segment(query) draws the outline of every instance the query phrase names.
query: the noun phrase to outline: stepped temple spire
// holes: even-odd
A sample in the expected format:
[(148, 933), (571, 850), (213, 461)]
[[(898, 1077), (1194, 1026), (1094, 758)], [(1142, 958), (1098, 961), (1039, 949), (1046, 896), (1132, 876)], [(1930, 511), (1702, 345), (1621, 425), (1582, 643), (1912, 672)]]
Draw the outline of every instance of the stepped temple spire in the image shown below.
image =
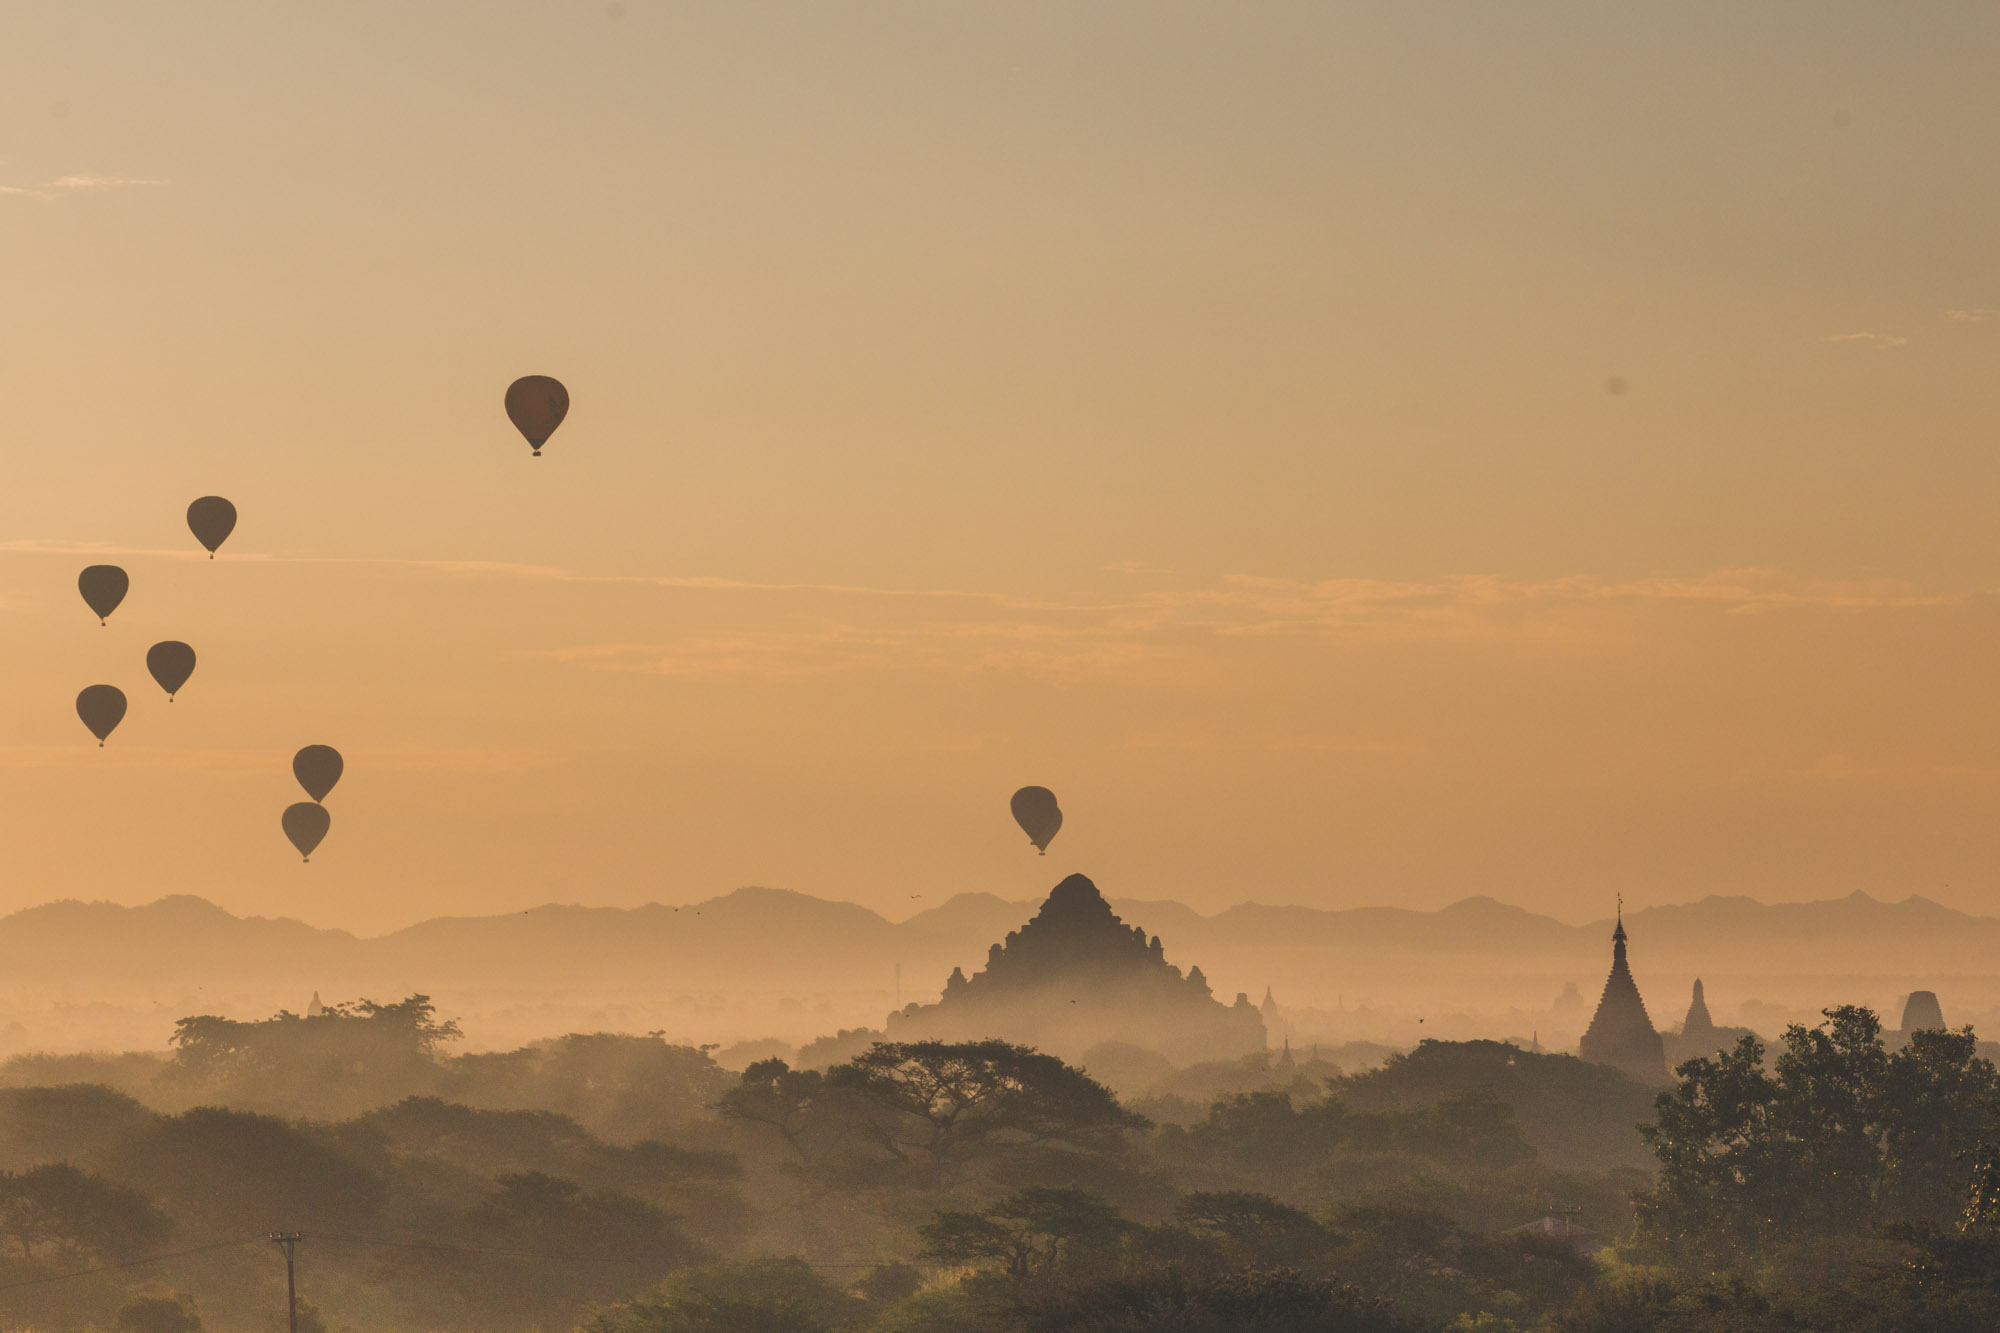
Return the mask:
[(1218, 1001), (1199, 965), (1183, 972), (1166, 960), (1159, 938), (1121, 920), (1088, 877), (1071, 874), (1054, 888), (1035, 916), (990, 949), (985, 967), (970, 977), (955, 971), (936, 1004), (910, 1004), (887, 1019), (891, 1040), (1000, 1038), (1035, 1046), (1076, 1061), (1100, 1045), (1113, 1042), (1152, 1050), (1178, 1063), (1237, 1058), (1267, 1049), (1266, 1027), (1258, 1008), (1241, 992), (1233, 1005)]
[(1579, 1045), (1583, 1060), (1613, 1066), (1640, 1082), (1652, 1085), (1668, 1082), (1663, 1040), (1651, 1021), (1628, 965), (1626, 931), (1622, 924), (1622, 901), (1613, 937), (1613, 962), (1596, 1012)]

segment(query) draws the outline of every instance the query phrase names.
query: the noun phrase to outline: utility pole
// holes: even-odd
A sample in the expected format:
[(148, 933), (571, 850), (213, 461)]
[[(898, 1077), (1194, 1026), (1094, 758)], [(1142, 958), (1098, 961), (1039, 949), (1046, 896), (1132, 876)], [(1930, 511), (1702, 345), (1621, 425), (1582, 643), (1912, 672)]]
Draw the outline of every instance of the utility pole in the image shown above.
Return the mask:
[(296, 1245), (302, 1240), (301, 1234), (296, 1232), (271, 1233), (269, 1239), (283, 1248), (287, 1271), (288, 1319), (288, 1333), (298, 1333), (297, 1303), (294, 1258)]

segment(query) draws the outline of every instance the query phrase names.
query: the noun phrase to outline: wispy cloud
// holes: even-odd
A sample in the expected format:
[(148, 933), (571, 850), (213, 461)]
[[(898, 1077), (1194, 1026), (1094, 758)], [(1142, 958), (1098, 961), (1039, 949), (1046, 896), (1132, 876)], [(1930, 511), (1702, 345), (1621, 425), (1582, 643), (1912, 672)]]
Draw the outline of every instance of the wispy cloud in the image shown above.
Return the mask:
[(153, 186), (170, 184), (165, 179), (109, 177), (90, 174), (73, 174), (61, 177), (49, 183), (49, 188), (57, 190), (84, 190), (138, 186)]
[[(157, 771), (222, 778), (288, 777), (292, 750), (248, 747), (188, 747), (137, 743), (114, 736), (102, 749), (79, 729), (74, 744), (0, 744), (0, 769), (43, 769), (53, 767)], [(518, 773), (555, 766), (561, 759), (548, 752), (527, 747), (437, 746), (397, 743), (376, 746), (342, 745), (347, 759), (357, 770), (382, 773), (447, 774)]]
[(1053, 675), (1106, 674), (1179, 655), (1195, 640), (1337, 637), (1388, 642), (1433, 639), (1544, 641), (1588, 634), (1590, 607), (1617, 603), (1702, 606), (1729, 615), (1811, 611), (1851, 614), (1955, 605), (1977, 595), (1925, 589), (1901, 580), (1807, 580), (1750, 568), (1688, 578), (1605, 580), (1581, 575), (1535, 582), (1476, 575), (1429, 581), (1350, 579), (1303, 581), (1239, 575), (1155, 591), (1121, 606), (1073, 603), (1064, 617), (1008, 606), (980, 619), (957, 614), (877, 622), (851, 615), (829, 623), (690, 635), (661, 641), (582, 644), (549, 651), (543, 656), (595, 670), (686, 676), (744, 675), (786, 677), (850, 670), (956, 669)]
[(663, 642), (578, 645), (546, 652), (545, 657), (598, 670), (684, 677), (751, 676), (776, 680), (857, 670), (949, 670), (1065, 675), (1106, 670), (1162, 654), (1162, 649), (1107, 625), (1071, 626), (932, 622), (895, 626), (862, 626), (854, 624), (694, 635)]
[(1908, 345), (1911, 340), (1907, 336), (1869, 332), (1851, 332), (1824, 336), (1819, 341), (1826, 343), (1864, 343), (1880, 349), (1886, 349)]
[(36, 185), (0, 185), (0, 193), (33, 198), (48, 201), (70, 193), (142, 186), (163, 186), (171, 183), (162, 179), (117, 177), (83, 173), (65, 175)]
[(141, 556), (170, 559), (207, 559), (207, 552), (125, 546), (111, 543), (37, 538), (21, 538), (0, 541), (0, 553), (36, 554)]
[[(375, 566), (461, 576), (567, 583), (637, 586), (695, 591), (797, 593), (888, 599), (983, 602), (1014, 609), (1054, 611), (1113, 609), (1102, 605), (1069, 603), (984, 590), (898, 587), (801, 581), (770, 582), (705, 575), (594, 573), (552, 566), (475, 559), (285, 555), (234, 551), (223, 557), (232, 561), (271, 564)], [(53, 554), (95, 557), (112, 556), (207, 561), (207, 552), (196, 549), (162, 549), (56, 539), (25, 538), (0, 541), (0, 554)]]
[[(540, 650), (539, 656), (590, 670), (682, 676), (794, 676), (852, 670), (944, 669), (1045, 674), (1113, 673), (1137, 663), (1182, 656), (1194, 640), (1337, 637), (1384, 642), (1445, 639), (1529, 642), (1571, 640), (1598, 632), (1591, 609), (1619, 605), (1684, 606), (1730, 616), (1811, 612), (1853, 615), (1958, 605), (1997, 590), (1927, 588), (1902, 579), (1815, 580), (1764, 568), (1725, 569), (1694, 575), (1615, 580), (1581, 573), (1532, 581), (1480, 573), (1419, 580), (1358, 578), (1288, 579), (1249, 574), (1205, 576), (1139, 567), (1149, 578), (1120, 597), (1069, 599), (981, 589), (922, 588), (665, 573), (588, 573), (558, 567), (482, 560), (299, 556), (241, 553), (230, 558), (248, 563), (367, 566), (417, 577), (514, 581), (555, 585), (613, 585), (701, 595), (701, 603), (675, 615), (686, 631), (666, 638), (575, 643)], [(40, 552), (93, 557), (136, 555), (205, 560), (206, 554), (22, 539), (0, 543), (0, 553)]]
[(1953, 308), (1945, 312), (1945, 317), (1955, 322), (1970, 323), (1984, 322), (1998, 312), (1994, 308), (1982, 307)]

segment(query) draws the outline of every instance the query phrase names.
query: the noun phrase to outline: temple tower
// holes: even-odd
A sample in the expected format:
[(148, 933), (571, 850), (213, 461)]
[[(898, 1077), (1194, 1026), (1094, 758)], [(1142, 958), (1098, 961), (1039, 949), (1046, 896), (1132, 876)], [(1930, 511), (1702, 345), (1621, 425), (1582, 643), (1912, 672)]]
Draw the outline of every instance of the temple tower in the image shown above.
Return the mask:
[(1912, 991), (1907, 999), (1901, 1021), (1901, 1032), (1907, 1034), (1922, 1030), (1942, 1029), (1946, 1026), (1936, 992), (1925, 990)]
[(1579, 1052), (1583, 1060), (1613, 1066), (1641, 1083), (1656, 1085), (1669, 1082), (1663, 1040), (1652, 1023), (1630, 971), (1627, 958), (1627, 935), (1622, 925), (1622, 904), (1613, 937), (1613, 962), (1596, 1013), (1581, 1040)]
[(1698, 1045), (1705, 1051), (1718, 1039), (1718, 1030), (1706, 1005), (1702, 981), (1698, 977), (1693, 984), (1692, 1002), (1682, 1028), (1683, 1041), (1691, 1046)]

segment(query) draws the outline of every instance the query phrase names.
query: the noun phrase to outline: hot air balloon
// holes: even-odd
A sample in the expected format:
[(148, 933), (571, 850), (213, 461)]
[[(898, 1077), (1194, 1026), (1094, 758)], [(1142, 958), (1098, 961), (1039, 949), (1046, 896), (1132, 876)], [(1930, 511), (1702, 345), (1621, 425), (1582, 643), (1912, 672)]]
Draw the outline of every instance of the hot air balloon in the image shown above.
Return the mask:
[(321, 802), (341, 778), (344, 766), (341, 755), (332, 747), (323, 745), (309, 745), (298, 751), (293, 760), (293, 770), (295, 777), (315, 803)]
[(321, 843), (330, 826), (330, 816), (324, 807), (316, 802), (299, 802), (286, 808), (281, 818), (282, 827), (287, 837), (300, 852), (304, 860), (309, 862), (311, 852)]
[(549, 376), (531, 375), (516, 379), (505, 392), (505, 407), (509, 418), (530, 444), (535, 456), (540, 456), (542, 446), (563, 421), (569, 408), (569, 396), (565, 387), (557, 380)]
[(196, 654), (188, 644), (177, 641), (166, 641), (154, 644), (148, 651), (146, 659), (147, 668), (156, 681), (169, 695), (170, 701), (191, 676), (196, 664)]
[(187, 511), (187, 523), (192, 533), (209, 552), (212, 560), (216, 550), (228, 538), (237, 522), (237, 512), (231, 501), (219, 496), (204, 496), (191, 503)]
[(127, 710), (127, 698), (119, 688), (110, 685), (98, 684), (84, 688), (77, 697), (76, 709), (80, 718), (102, 746), (109, 735), (119, 725)]
[(1044, 787), (1030, 786), (1018, 790), (1011, 799), (1010, 806), (1015, 819), (1041, 854), (1045, 855), (1047, 846), (1060, 829), (1063, 817), (1053, 793)]
[(123, 600), (129, 588), (129, 577), (121, 567), (109, 565), (94, 565), (85, 568), (79, 575), (78, 584), (80, 593), (91, 610), (100, 616), (100, 624), (104, 624), (107, 617)]

